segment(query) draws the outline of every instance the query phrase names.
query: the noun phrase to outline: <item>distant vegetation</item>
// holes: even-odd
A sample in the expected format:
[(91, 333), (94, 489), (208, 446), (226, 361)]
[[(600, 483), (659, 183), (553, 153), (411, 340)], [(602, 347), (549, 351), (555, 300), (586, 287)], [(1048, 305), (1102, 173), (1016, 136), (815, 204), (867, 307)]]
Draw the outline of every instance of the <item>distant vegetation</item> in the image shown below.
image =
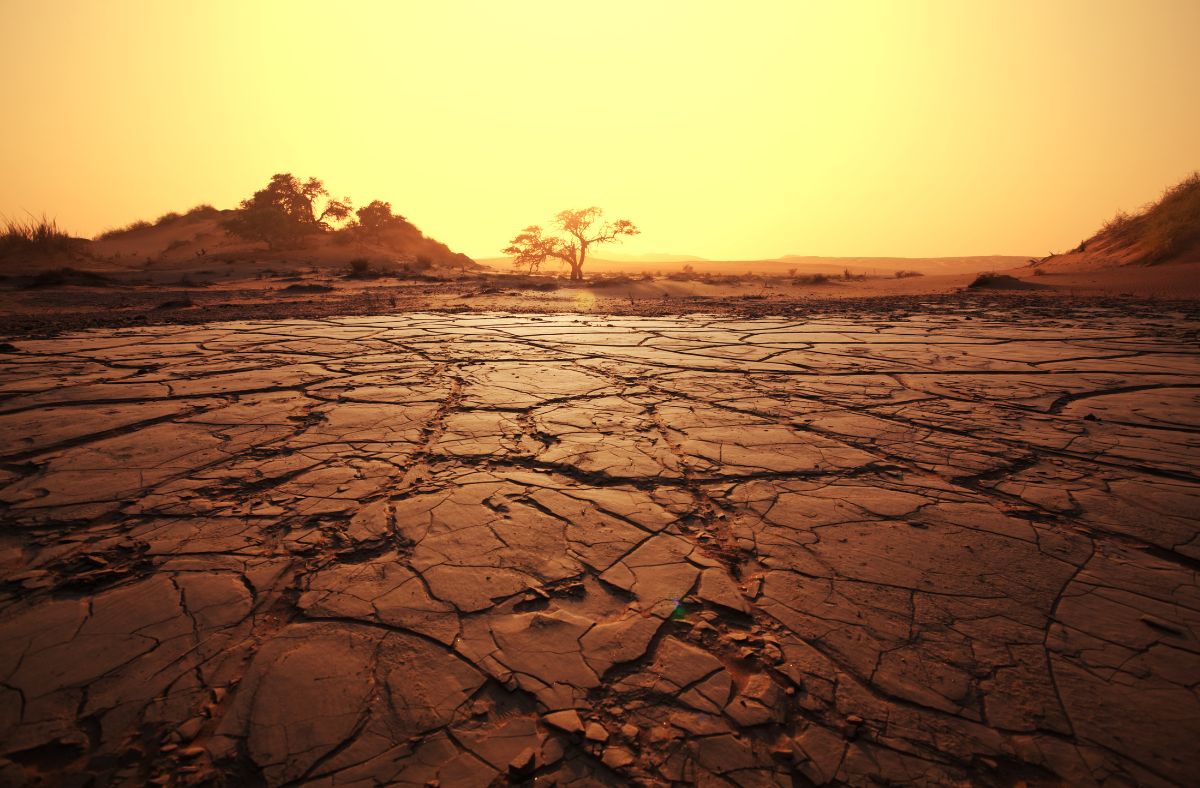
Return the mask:
[(1139, 257), (1132, 261), (1147, 264), (1163, 262), (1200, 244), (1200, 172), (1194, 172), (1178, 184), (1166, 190), (1158, 201), (1133, 214), (1121, 212), (1105, 224), (1100, 233), (1079, 246), (1078, 251), (1085, 251), (1092, 243), (1102, 240), (1123, 245), (1136, 245), (1139, 250)]
[[(209, 204), (200, 204), (183, 213), (167, 212), (153, 222), (139, 221), (100, 234), (96, 240), (136, 242), (143, 245), (131, 252), (125, 248), (109, 254), (111, 260), (123, 254), (145, 255), (149, 265), (155, 252), (146, 250), (145, 242), (162, 244), (156, 254), (173, 256), (176, 260), (191, 251), (198, 257), (210, 254), (227, 258), (231, 254), (255, 257), (259, 252), (245, 249), (245, 243), (265, 245), (268, 259), (304, 250), (315, 257), (344, 264), (354, 257), (369, 257), (372, 263), (407, 263), (410, 271), (436, 265), (457, 267), (464, 271), (477, 266), (468, 256), (453, 252), (444, 244), (423, 235), (419, 229), (382, 200), (373, 200), (355, 210), (349, 197), (333, 198), (321, 178), (300, 179), (290, 173), (277, 173), (264, 186), (231, 210), (220, 210)], [(163, 233), (150, 237), (140, 235), (163, 228)], [(192, 225), (207, 222), (199, 228)]]
[(351, 215), (352, 207), (349, 198), (333, 199), (321, 180), (312, 177), (303, 182), (290, 173), (281, 173), (273, 176), (265, 187), (241, 202), (239, 210), (223, 222), (223, 226), (231, 233), (249, 241), (265, 242), (270, 249), (285, 248), (298, 245), (302, 237), (331, 230), (333, 222), (343, 221)]
[(390, 202), (375, 199), (355, 211), (349, 197), (334, 200), (321, 179), (311, 178), (302, 181), (288, 172), (273, 175), (267, 186), (241, 202), (239, 209), (221, 223), (227, 231), (245, 240), (265, 242), (270, 249), (292, 248), (301, 245), (307, 237), (324, 233), (336, 233), (335, 242), (348, 243), (356, 239), (377, 241), (389, 234), (397, 232), (416, 237), (420, 237), (420, 231), (402, 216), (394, 213)]
[(18, 255), (47, 255), (70, 251), (78, 245), (78, 241), (60, 228), (54, 220), (43, 216), (39, 217), (30, 216), (27, 220), (11, 219), (3, 219), (0, 225), (0, 258)]
[(529, 274), (535, 273), (550, 257), (560, 260), (569, 265), (571, 282), (583, 280), (582, 269), (591, 245), (610, 243), (623, 237), (639, 234), (639, 230), (631, 221), (623, 219), (612, 222), (601, 222), (602, 212), (597, 206), (583, 209), (564, 210), (555, 217), (551, 231), (547, 233), (538, 225), (528, 226), (512, 239), (503, 253), (514, 257), (514, 267), (527, 267)]
[(218, 216), (222, 212), (209, 204), (200, 204), (183, 213), (171, 212), (162, 215), (153, 223), (142, 220), (136, 221), (122, 227), (108, 230), (103, 232), (97, 236), (97, 240), (110, 240), (131, 232), (174, 224), (184, 220), (191, 221)]

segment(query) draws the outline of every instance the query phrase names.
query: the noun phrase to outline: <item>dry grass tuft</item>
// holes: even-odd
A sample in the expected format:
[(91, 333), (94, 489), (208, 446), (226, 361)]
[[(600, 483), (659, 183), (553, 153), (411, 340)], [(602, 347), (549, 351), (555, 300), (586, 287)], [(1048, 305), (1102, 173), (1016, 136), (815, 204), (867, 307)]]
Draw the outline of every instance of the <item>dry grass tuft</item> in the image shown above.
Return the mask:
[(1119, 212), (1105, 224), (1098, 236), (1124, 245), (1137, 246), (1140, 252), (1135, 262), (1150, 264), (1161, 262), (1176, 256), (1192, 247), (1200, 244), (1200, 171), (1193, 173), (1176, 185), (1167, 189), (1158, 201), (1133, 214)]
[(45, 255), (72, 250), (77, 245), (76, 240), (58, 226), (56, 221), (43, 215), (39, 218), (31, 215), (27, 220), (11, 219), (0, 219), (0, 257), (24, 255)]

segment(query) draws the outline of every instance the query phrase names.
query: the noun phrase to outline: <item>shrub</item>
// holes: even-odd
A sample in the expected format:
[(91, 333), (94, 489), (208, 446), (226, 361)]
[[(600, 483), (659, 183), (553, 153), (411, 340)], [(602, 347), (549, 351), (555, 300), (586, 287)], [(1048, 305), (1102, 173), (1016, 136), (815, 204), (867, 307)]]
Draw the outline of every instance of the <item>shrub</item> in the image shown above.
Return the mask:
[(119, 237), (123, 235), (152, 227), (150, 223), (143, 220), (139, 220), (120, 228), (111, 229), (103, 232), (97, 236), (97, 240), (110, 240)]
[(793, 285), (820, 285), (827, 284), (832, 280), (829, 275), (822, 273), (806, 275), (796, 277), (793, 281)]
[(370, 278), (378, 275), (371, 270), (369, 259), (362, 257), (351, 259), (348, 263), (348, 269), (347, 278), (356, 279), (361, 279)]
[(188, 210), (184, 215), (187, 218), (192, 219), (205, 218), (218, 215), (220, 211), (210, 204), (203, 203), (195, 206)]
[(906, 270), (902, 269), (896, 271), (894, 274), (895, 278), (900, 279), (907, 278), (920, 277), (924, 275), (922, 272), (914, 270)]

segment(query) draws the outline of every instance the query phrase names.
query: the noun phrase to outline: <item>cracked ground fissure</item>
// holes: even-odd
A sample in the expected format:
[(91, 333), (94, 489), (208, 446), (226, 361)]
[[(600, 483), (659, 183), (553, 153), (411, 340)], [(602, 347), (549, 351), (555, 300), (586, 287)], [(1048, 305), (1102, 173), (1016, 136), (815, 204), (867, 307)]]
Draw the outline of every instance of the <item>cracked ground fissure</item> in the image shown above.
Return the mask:
[(0, 359), (0, 784), (54, 784), (89, 773), (100, 784), (481, 785), (518, 782), (755, 785), (910, 783), (1186, 784), (1200, 765), (1200, 590), (1200, 354), (1195, 316), (1174, 313), (1140, 324), (1115, 309), (1095, 308), (1019, 325), (1006, 314), (772, 319), (418, 314), (109, 330), (20, 341)]

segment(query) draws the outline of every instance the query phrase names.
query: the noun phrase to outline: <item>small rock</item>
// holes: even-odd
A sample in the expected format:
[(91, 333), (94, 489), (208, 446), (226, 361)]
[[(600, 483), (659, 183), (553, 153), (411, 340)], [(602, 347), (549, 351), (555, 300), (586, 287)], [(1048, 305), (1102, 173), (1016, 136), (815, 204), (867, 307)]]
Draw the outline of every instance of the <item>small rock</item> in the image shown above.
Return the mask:
[(548, 737), (542, 742), (541, 757), (541, 761), (544, 766), (549, 766), (557, 763), (562, 760), (565, 754), (563, 743), (559, 737)]
[(632, 724), (626, 723), (621, 726), (620, 730), (621, 734), (625, 739), (632, 740), (636, 740), (640, 730)]
[(619, 769), (630, 765), (635, 762), (635, 757), (629, 750), (619, 747), (609, 747), (604, 750), (602, 758), (604, 764), (613, 769)]
[(178, 755), (183, 758), (192, 759), (198, 758), (206, 754), (207, 750), (203, 747), (197, 746), (192, 746), (178, 750)]
[(517, 777), (521, 777), (529, 774), (535, 769), (536, 763), (536, 754), (533, 748), (527, 747), (515, 756), (510, 762), (508, 766), (508, 772), (510, 776)]
[(585, 738), (590, 741), (602, 743), (608, 740), (609, 734), (606, 728), (598, 722), (590, 722), (586, 727), (585, 734)]
[(189, 742), (195, 738), (199, 733), (202, 727), (203, 720), (197, 717), (189, 719), (180, 725), (177, 731), (182, 741)]
[(581, 733), (585, 730), (582, 721), (577, 711), (573, 709), (569, 709), (548, 714), (542, 717), (543, 722), (550, 726), (568, 733)]

